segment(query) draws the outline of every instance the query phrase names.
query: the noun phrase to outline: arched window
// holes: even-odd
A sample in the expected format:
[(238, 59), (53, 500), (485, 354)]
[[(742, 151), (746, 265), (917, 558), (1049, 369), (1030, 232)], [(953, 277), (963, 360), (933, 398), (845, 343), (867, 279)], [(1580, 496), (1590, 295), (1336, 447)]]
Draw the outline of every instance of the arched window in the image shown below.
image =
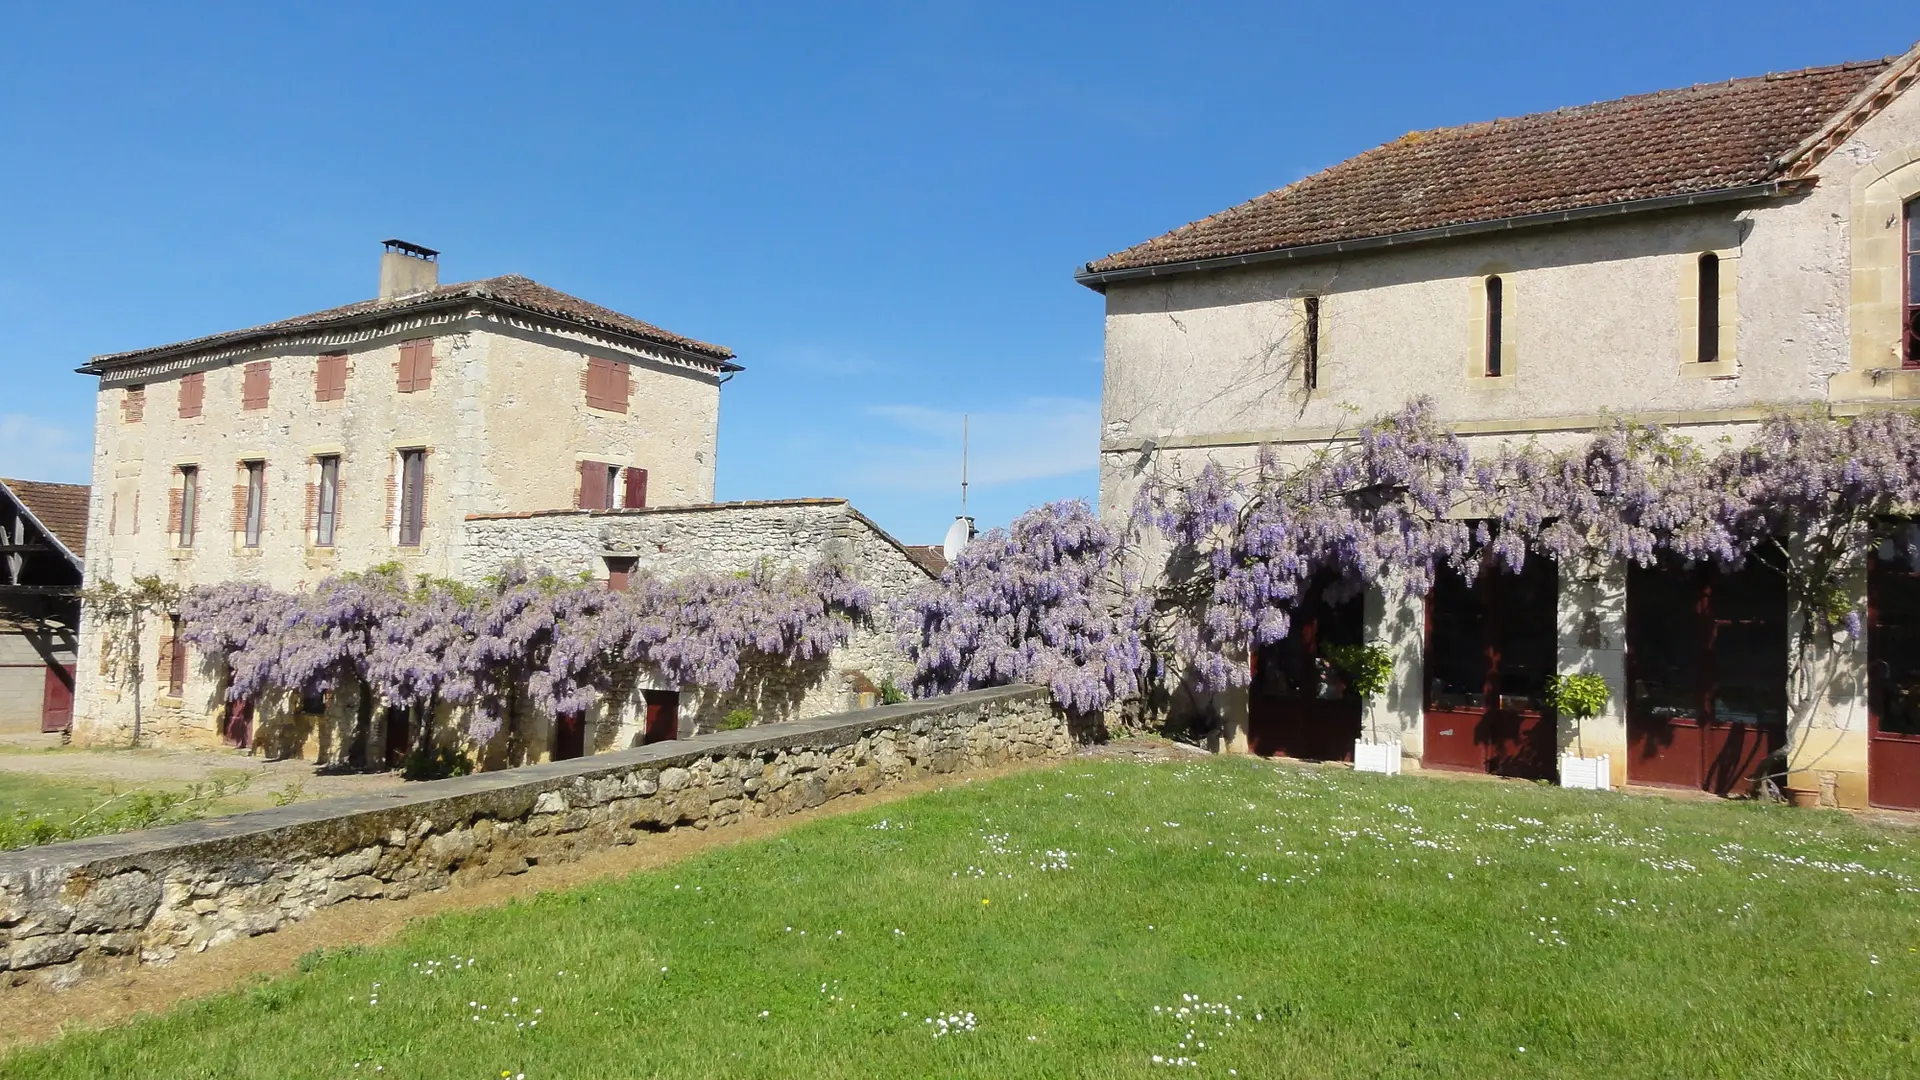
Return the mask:
[(1704, 364), (1719, 361), (1720, 318), (1719, 294), (1720, 290), (1720, 260), (1716, 253), (1708, 252), (1700, 256), (1698, 262), (1698, 336), (1697, 359)]
[(1906, 203), (1904, 235), (1905, 239), (1904, 338), (1903, 365), (1909, 368), (1920, 368), (1920, 197)]
[(1498, 275), (1487, 277), (1485, 284), (1486, 311), (1485, 316), (1486, 339), (1485, 344), (1485, 376), (1490, 377), (1500, 377), (1502, 373), (1503, 305), (1503, 281)]

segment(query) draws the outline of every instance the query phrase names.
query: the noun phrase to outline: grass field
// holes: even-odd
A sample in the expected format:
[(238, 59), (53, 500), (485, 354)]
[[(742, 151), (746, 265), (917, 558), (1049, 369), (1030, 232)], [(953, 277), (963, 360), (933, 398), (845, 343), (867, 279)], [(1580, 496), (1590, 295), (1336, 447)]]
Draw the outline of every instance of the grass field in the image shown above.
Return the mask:
[(390, 947), (309, 957), (299, 973), (109, 1032), (81, 1034), (0, 1061), (5, 1077), (376, 1077), (387, 1078), (1153, 1076), (1168, 1071), (1215, 1077), (1897, 1077), (1920, 1075), (1920, 836), (1864, 826), (1836, 813), (1313, 770), (1221, 757), (1174, 764), (1088, 762), (964, 787), (798, 828), (777, 838), (717, 849), (670, 869), (419, 925)]

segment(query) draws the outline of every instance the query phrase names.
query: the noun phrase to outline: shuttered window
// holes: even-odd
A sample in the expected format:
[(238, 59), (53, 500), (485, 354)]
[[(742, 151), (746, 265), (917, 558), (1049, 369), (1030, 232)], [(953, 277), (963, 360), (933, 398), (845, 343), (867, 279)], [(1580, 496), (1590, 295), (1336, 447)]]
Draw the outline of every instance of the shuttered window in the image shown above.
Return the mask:
[(625, 496), (623, 505), (628, 508), (644, 508), (647, 504), (648, 473), (646, 469), (630, 467), (626, 470), (625, 483)]
[(259, 361), (245, 365), (243, 372), (242, 409), (250, 410), (264, 409), (268, 406), (270, 393), (270, 361)]
[(630, 391), (630, 373), (627, 365), (597, 357), (589, 357), (583, 380), (588, 405), (593, 408), (622, 413), (627, 413)]
[(205, 375), (202, 371), (184, 375), (179, 384), (178, 414), (180, 418), (193, 418), (201, 416), (204, 403)]
[(400, 519), (398, 543), (402, 546), (418, 546), (421, 542), (424, 523), (424, 505), (426, 449), (409, 449), (401, 451)]
[(611, 506), (610, 498), (612, 494), (611, 467), (604, 462), (584, 461), (579, 464), (580, 477), (576, 507), (584, 509), (604, 509)]
[(187, 645), (181, 638), (181, 619), (177, 616), (169, 616), (168, 628), (160, 643), (160, 655), (158, 667), (163, 680), (162, 692), (164, 696), (178, 698), (183, 695), (187, 671)]
[(347, 359), (345, 355), (320, 355), (316, 368), (315, 401), (320, 402), (342, 400), (344, 395)]
[(402, 342), (399, 347), (398, 392), (407, 393), (429, 390), (431, 385), (434, 356), (434, 339), (427, 338)]

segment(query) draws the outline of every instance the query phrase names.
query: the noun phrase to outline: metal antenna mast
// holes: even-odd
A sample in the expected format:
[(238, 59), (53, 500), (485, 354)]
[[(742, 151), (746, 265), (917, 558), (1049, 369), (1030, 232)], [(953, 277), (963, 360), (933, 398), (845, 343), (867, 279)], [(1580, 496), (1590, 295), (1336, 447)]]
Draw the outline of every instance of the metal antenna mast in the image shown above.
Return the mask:
[(968, 483), (968, 453), (970, 414), (963, 414), (963, 451), (961, 493), (962, 497), (961, 516), (966, 516), (967, 493)]

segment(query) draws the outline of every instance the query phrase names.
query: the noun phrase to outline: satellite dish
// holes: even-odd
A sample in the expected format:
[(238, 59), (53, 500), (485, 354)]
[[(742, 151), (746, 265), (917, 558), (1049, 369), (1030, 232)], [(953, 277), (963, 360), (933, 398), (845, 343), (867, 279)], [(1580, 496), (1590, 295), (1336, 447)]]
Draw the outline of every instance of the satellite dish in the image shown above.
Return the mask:
[(953, 563), (974, 535), (973, 521), (970, 517), (958, 516), (946, 534), (943, 546), (943, 553), (947, 562)]

